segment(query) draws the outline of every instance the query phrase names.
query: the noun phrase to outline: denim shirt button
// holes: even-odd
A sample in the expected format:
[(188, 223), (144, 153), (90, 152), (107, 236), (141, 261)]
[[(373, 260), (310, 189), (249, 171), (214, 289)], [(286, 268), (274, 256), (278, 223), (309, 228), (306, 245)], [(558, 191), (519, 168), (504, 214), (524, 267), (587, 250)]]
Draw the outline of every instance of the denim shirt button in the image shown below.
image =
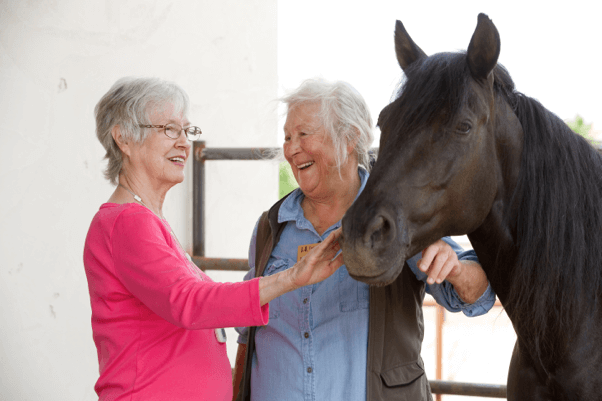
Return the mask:
[(309, 301), (308, 300), (306, 297), (303, 301), (303, 304), (305, 304)]
[(307, 332), (305, 332), (304, 335), (305, 338), (309, 338), (309, 333)]
[(308, 367), (307, 370), (308, 373), (312, 373), (312, 371), (313, 371), (311, 367)]

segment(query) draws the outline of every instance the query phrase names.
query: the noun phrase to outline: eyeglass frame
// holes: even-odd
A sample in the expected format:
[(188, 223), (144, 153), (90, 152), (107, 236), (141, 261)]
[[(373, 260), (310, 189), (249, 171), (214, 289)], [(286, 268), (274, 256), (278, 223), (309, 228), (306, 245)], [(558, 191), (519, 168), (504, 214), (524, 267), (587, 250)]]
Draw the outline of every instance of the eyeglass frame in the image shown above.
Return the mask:
[[(168, 138), (176, 140), (181, 136), (181, 132), (184, 131), (187, 139), (191, 141), (192, 141), (189, 137), (188, 131), (191, 129), (194, 129), (195, 133), (198, 129), (198, 134), (192, 134), (195, 135), (201, 135), (202, 131), (200, 127), (196, 126), (190, 126), (186, 128), (182, 127), (178, 124), (169, 123), (171, 124), (161, 125), (148, 125), (140, 124), (139, 127), (144, 128), (157, 128), (162, 129), (163, 132)], [(167, 127), (171, 125), (172, 126), (180, 126), (182, 130), (180, 130), (175, 138), (167, 134), (166, 126)]]

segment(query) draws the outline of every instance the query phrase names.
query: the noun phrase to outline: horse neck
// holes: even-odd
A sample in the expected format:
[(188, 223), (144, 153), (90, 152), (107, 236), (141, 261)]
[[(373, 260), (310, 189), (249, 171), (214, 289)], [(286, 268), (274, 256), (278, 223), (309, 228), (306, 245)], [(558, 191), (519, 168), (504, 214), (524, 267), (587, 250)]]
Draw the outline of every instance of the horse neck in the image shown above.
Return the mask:
[(505, 227), (502, 222), (503, 217), (503, 213), (494, 212), (492, 211), (481, 226), (472, 233), (467, 235), (474, 249), (494, 291), (502, 303), (505, 304), (509, 294), (511, 286), (511, 275), (504, 269), (511, 269), (514, 264), (517, 253), (513, 246), (508, 227)]
[(520, 167), (523, 144), (523, 134), (522, 127), (510, 106), (498, 96), (496, 103), (493, 126), (493, 131), (497, 156), (491, 167), (495, 169), (498, 183), (497, 193), (488, 215), (480, 227), (468, 236), (483, 268), (494, 290), (503, 304), (507, 298), (511, 283), (511, 270), (514, 265), (517, 253), (514, 238), (515, 227), (510, 226), (508, 216), (513, 214), (512, 206), (512, 196), (517, 183)]

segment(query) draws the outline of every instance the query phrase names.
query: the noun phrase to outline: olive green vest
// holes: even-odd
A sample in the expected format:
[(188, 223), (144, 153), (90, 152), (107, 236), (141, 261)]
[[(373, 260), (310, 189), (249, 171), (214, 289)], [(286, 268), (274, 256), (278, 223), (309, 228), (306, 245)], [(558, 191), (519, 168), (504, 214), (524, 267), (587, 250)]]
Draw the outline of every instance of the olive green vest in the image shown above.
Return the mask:
[[(433, 401), (420, 354), (424, 333), (424, 325), (422, 307), (426, 285), (417, 279), (406, 263), (401, 273), (394, 283), (384, 287), (370, 286), (370, 297), (367, 367), (367, 401), (393, 400), (398, 401)], [(278, 223), (278, 213), (280, 206), (286, 197), (284, 197), (267, 211), (263, 213), (258, 225), (256, 241), (255, 273), (256, 277), (262, 276), (272, 251), (278, 242), (286, 223)], [(252, 356), (255, 351), (255, 340), (256, 327), (250, 327), (249, 331), (244, 371), (237, 400), (242, 401), (250, 401), (251, 366)]]

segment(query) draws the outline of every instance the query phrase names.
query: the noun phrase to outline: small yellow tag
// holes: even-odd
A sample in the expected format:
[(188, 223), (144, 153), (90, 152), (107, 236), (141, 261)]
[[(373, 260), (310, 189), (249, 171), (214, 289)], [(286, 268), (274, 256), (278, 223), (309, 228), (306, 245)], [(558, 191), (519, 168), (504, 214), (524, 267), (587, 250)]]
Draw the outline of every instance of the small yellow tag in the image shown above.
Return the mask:
[(299, 262), (310, 250), (318, 245), (319, 245), (319, 243), (316, 243), (312, 244), (302, 245), (298, 247), (297, 262)]

